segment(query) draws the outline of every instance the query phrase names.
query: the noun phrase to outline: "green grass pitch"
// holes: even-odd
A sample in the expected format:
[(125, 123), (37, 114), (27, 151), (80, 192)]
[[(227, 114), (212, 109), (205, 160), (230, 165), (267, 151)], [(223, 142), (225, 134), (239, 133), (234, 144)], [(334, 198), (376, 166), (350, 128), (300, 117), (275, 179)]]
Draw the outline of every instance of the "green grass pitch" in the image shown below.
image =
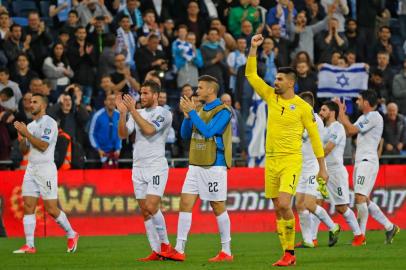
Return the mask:
[[(12, 254), (13, 250), (19, 248), (24, 242), (22, 238), (0, 239), (0, 270), (27, 269), (31, 270), (38, 269), (127, 269), (140, 270), (144, 269), (159, 270), (174, 269), (178, 270), (189, 269), (193, 270), (198, 269), (272, 269), (272, 263), (281, 257), (281, 251), (276, 233), (248, 233), (246, 234), (233, 234), (232, 247), (235, 258), (233, 263), (208, 263), (207, 258), (214, 256), (218, 252), (220, 247), (218, 235), (210, 234), (191, 235), (187, 244), (187, 260), (183, 263), (167, 261), (143, 263), (137, 262), (136, 258), (143, 257), (150, 252), (145, 235), (116, 236), (102, 237), (81, 237), (79, 243), (77, 252), (73, 254), (66, 254), (66, 240), (62, 238), (36, 238), (37, 254)], [(319, 234), (320, 247), (313, 249), (296, 249), (297, 264), (294, 269), (329, 269), (362, 269), (366, 270), (379, 269), (406, 269), (406, 234), (404, 230), (396, 236), (393, 245), (384, 245), (384, 231), (369, 231), (367, 235), (367, 246), (353, 247), (349, 244), (352, 238), (351, 232), (342, 232), (338, 244), (330, 249), (327, 245), (327, 233), (323, 232)], [(173, 244), (175, 236), (170, 236)]]

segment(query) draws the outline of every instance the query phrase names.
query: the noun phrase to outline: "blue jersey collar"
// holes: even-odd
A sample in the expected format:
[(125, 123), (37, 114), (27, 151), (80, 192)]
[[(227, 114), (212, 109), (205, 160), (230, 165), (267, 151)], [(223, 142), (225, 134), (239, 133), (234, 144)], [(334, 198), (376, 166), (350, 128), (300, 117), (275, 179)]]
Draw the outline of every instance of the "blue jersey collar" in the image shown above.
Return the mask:
[(203, 108), (205, 111), (209, 111), (222, 104), (221, 100), (218, 98), (216, 99), (210, 103), (206, 103)]

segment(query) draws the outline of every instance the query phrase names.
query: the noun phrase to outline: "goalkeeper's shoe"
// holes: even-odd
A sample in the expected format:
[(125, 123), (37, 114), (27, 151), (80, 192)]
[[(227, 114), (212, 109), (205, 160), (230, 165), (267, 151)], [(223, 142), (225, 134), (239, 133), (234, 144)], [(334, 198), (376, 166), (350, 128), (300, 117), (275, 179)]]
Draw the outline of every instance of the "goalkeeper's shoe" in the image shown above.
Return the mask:
[(222, 251), (219, 254), (212, 258), (207, 261), (212, 262), (231, 262), (233, 261), (233, 257), (232, 255), (228, 255), (228, 254)]
[(79, 238), (79, 234), (77, 233), (74, 234), (76, 235), (72, 238), (68, 238), (67, 245), (67, 252), (70, 253), (74, 253), (76, 251), (78, 243)]
[(164, 258), (167, 259), (177, 261), (183, 261), (187, 258), (186, 257), (185, 253), (181, 253), (179, 252), (175, 249), (171, 247), (168, 251), (162, 252), (159, 255)]
[(331, 231), (329, 231), (329, 244), (328, 242), (329, 247), (331, 247), (335, 245), (338, 241), (338, 236), (341, 230), (341, 228), (339, 224), (335, 224), (335, 228)]
[(271, 265), (274, 266), (291, 266), (296, 264), (296, 260), (295, 256), (290, 254), (291, 253), (285, 252), (284, 256), (279, 260), (273, 264)]
[(17, 250), (13, 251), (14, 254), (24, 254), (29, 253), (27, 254), (32, 254), (36, 253), (36, 249), (37, 248), (33, 247), (30, 246), (26, 244)]
[(366, 244), (366, 239), (364, 235), (363, 234), (359, 234), (361, 235), (354, 236), (352, 243), (352, 246), (361, 246)]
[(328, 192), (326, 182), (323, 178), (319, 177), (318, 179), (317, 177), (318, 186), (317, 190), (320, 192), (323, 198), (323, 199), (327, 199), (328, 197)]
[(152, 252), (149, 256), (148, 256), (144, 258), (140, 258), (136, 260), (142, 262), (155, 261), (161, 261), (162, 259), (157, 252), (153, 251)]

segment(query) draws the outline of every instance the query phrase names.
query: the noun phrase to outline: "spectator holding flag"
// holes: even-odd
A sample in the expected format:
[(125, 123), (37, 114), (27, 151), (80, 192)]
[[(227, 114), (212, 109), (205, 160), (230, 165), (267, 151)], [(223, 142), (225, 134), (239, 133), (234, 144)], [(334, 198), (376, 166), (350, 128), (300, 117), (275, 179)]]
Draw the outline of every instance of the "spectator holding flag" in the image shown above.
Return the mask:
[(177, 86), (180, 87), (186, 84), (190, 84), (194, 87), (197, 87), (198, 77), (198, 68), (203, 66), (203, 61), (202, 56), (200, 50), (196, 49), (195, 44), (196, 38), (195, 34), (191, 31), (188, 35), (188, 30), (186, 25), (180, 25), (178, 28), (178, 37), (172, 44), (172, 53), (174, 61), (175, 66), (177, 71)]

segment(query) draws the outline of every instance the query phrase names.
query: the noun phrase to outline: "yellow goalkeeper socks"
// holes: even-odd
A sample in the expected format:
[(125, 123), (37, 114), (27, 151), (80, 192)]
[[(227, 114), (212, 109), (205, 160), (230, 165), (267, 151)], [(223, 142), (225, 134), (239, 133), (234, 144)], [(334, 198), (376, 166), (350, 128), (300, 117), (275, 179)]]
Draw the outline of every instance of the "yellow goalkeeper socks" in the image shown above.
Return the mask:
[(295, 219), (285, 220), (281, 219), (284, 234), (285, 248), (285, 250), (292, 251), (294, 250), (295, 240)]
[(285, 251), (286, 247), (285, 235), (284, 230), (284, 220), (282, 219), (278, 219), (276, 222), (277, 228), (277, 232), (281, 245), (283, 251)]

